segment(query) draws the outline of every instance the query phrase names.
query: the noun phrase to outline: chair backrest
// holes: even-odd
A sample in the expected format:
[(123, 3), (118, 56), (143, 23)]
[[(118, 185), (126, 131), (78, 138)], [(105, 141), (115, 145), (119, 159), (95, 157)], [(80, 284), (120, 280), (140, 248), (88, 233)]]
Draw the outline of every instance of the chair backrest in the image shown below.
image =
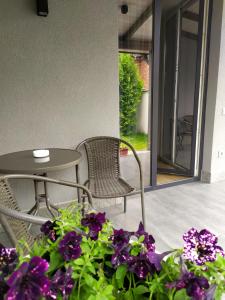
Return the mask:
[[(0, 220), (1, 224), (8, 235), (13, 245), (16, 246), (18, 240), (23, 239), (30, 245), (32, 245), (34, 241), (34, 237), (29, 233), (28, 225), (24, 222), (15, 218), (9, 217), (0, 213)], [(17, 203), (9, 183), (7, 179), (1, 178), (0, 181), (0, 207), (6, 208), (10, 208), (11, 209), (19, 212), (20, 210)]]
[(93, 137), (95, 138), (90, 138), (84, 141), (84, 146), (86, 150), (87, 155), (88, 167), (89, 179), (94, 178), (117, 178), (120, 176), (119, 153), (120, 144), (120, 140), (115, 138), (109, 137)]

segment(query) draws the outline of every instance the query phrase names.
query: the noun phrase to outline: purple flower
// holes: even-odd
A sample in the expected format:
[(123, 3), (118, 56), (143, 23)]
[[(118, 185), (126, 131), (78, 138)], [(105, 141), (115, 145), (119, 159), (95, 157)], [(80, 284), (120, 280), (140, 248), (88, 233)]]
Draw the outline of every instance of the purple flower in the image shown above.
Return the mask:
[(204, 300), (213, 300), (215, 299), (215, 295), (216, 287), (218, 286), (214, 285), (211, 285), (209, 289), (206, 291), (206, 295), (204, 296), (206, 296)]
[(7, 276), (8, 275), (14, 270), (16, 266), (18, 261), (18, 257), (15, 248), (5, 248), (1, 243), (0, 246), (0, 272), (2, 272), (3, 276)]
[(15, 300), (31, 300), (40, 299), (41, 296), (45, 296), (49, 290), (49, 279), (44, 275), (48, 268), (48, 264), (47, 261), (37, 256), (31, 259), (29, 263), (25, 262), (10, 276), (7, 282), (9, 289), (6, 295), (6, 299)]
[(82, 239), (83, 238), (74, 231), (67, 233), (61, 241), (60, 240), (59, 247), (59, 251), (63, 257), (66, 261), (70, 261), (72, 259), (77, 259), (81, 254), (81, 249), (80, 244)]
[(204, 277), (199, 277), (195, 275), (195, 274), (191, 272), (185, 271), (182, 275), (180, 279), (174, 282), (166, 284), (166, 287), (171, 289), (172, 288), (176, 288), (174, 289), (179, 290), (185, 288), (188, 296), (192, 297), (192, 300), (205, 300), (206, 295), (206, 291), (209, 287), (209, 285), (208, 280)]
[(165, 256), (166, 256), (172, 252), (174, 251), (167, 251), (160, 254), (156, 253), (152, 251), (149, 251), (146, 255), (149, 260), (150, 263), (154, 266), (157, 271), (161, 271), (162, 268), (161, 263), (161, 262)]
[(55, 222), (48, 221), (42, 225), (40, 230), (52, 241), (55, 242), (58, 237), (54, 228), (56, 226)]
[(46, 298), (48, 300), (53, 300), (58, 298), (56, 297), (60, 294), (63, 298), (63, 300), (68, 299), (68, 297), (71, 293), (73, 289), (74, 285), (74, 281), (71, 276), (72, 274), (72, 269), (70, 268), (65, 272), (61, 270), (57, 270), (51, 281), (50, 290)]
[(206, 262), (212, 262), (216, 260), (216, 258), (217, 252), (224, 256), (224, 252), (222, 248), (217, 245), (218, 240), (216, 236), (210, 232), (208, 230), (204, 229), (199, 232), (194, 228), (191, 228), (188, 232), (183, 235), (183, 238), (185, 242), (184, 245), (184, 258), (193, 262), (197, 264), (198, 265), (202, 265)]
[(155, 251), (155, 241), (152, 235), (149, 235), (146, 231), (145, 233), (144, 227), (142, 222), (140, 222), (139, 227), (135, 234), (137, 237), (144, 236), (144, 240), (143, 242), (148, 251)]
[(153, 274), (155, 271), (154, 266), (151, 265), (146, 255), (141, 253), (137, 256), (133, 256), (129, 258), (128, 265), (129, 271), (134, 273), (141, 279), (145, 279), (146, 277), (149, 273)]
[(106, 222), (105, 213), (88, 213), (90, 214), (86, 214), (86, 216), (81, 220), (81, 224), (89, 228), (89, 235), (91, 238), (91, 239), (95, 240), (98, 238), (98, 234), (102, 229), (102, 225)]
[(119, 265), (124, 264), (128, 262), (130, 258), (129, 251), (125, 248), (123, 249), (118, 249), (114, 251), (116, 252), (112, 255), (111, 262), (114, 267), (118, 267)]
[(131, 234), (127, 231), (122, 230), (124, 229), (120, 229), (118, 230), (114, 229), (114, 232), (111, 238), (113, 247), (116, 249), (121, 249), (128, 245), (130, 237)]

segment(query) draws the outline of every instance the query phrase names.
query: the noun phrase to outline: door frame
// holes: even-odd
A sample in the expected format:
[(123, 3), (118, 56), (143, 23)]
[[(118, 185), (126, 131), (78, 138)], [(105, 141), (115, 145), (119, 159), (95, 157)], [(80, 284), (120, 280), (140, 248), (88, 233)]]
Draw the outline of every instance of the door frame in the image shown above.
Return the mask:
[[(199, 151), (198, 172), (191, 178), (169, 183), (160, 185), (157, 185), (157, 175), (158, 153), (158, 122), (159, 116), (158, 117), (159, 110), (158, 108), (159, 102), (160, 74), (160, 68), (161, 35), (161, 18), (162, 14), (161, 7), (161, 0), (153, 0), (153, 23), (152, 56), (152, 67), (151, 74), (152, 72), (151, 87), (152, 85), (151, 102), (152, 102), (150, 114), (151, 114), (151, 155), (150, 159), (151, 163), (150, 170), (150, 186), (145, 188), (145, 191), (148, 191), (156, 189), (161, 189), (166, 187), (180, 185), (180, 184), (189, 183), (200, 179), (200, 175), (202, 166), (203, 156), (204, 130), (205, 118), (206, 102), (207, 92), (208, 70), (209, 59), (210, 41), (211, 27), (212, 17), (213, 1), (211, 0), (208, 1), (208, 15), (203, 17), (206, 17), (207, 19), (206, 23), (201, 22), (201, 34), (204, 26), (206, 26), (206, 40), (205, 51), (204, 72), (205, 74), (203, 82), (202, 99), (202, 116), (200, 126), (201, 135), (200, 136)], [(198, 71), (200, 72), (202, 61), (202, 53), (198, 62)], [(183, 6), (187, 3), (190, 3), (190, 1), (185, 0), (178, 6)], [(205, 0), (200, 0), (200, 9), (202, 4)], [(198, 78), (198, 85), (200, 82), (200, 78)], [(196, 155), (196, 149), (194, 149), (195, 153)], [(204, 13), (205, 9), (204, 11), (199, 13)], [(196, 168), (193, 165), (192, 168)]]

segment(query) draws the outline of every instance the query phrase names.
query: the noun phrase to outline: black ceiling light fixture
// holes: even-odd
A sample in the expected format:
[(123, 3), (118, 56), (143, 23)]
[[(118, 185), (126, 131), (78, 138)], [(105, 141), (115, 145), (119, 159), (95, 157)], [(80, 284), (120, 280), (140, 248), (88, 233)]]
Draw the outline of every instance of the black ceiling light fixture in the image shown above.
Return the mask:
[(127, 4), (123, 4), (122, 6), (121, 4), (121, 13), (123, 14), (127, 14), (128, 12), (128, 5)]
[(37, 2), (37, 15), (40, 16), (47, 17), (48, 13), (49, 13), (48, 6), (48, 0), (36, 0)]

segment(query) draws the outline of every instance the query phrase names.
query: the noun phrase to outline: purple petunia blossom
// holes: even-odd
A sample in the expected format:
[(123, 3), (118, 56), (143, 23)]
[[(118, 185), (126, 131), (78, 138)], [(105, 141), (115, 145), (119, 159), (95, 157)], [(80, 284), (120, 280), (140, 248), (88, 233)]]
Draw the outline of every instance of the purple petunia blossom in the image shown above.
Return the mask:
[(82, 218), (81, 223), (84, 227), (85, 226), (89, 228), (89, 235), (91, 239), (95, 240), (98, 238), (98, 234), (102, 229), (102, 225), (106, 222), (105, 213), (88, 213), (90, 214), (86, 214), (84, 218)]
[(149, 235), (146, 231), (145, 233), (144, 227), (142, 222), (140, 222), (139, 227), (135, 234), (137, 237), (144, 236), (144, 240), (143, 243), (149, 252), (150, 251), (155, 251), (155, 241), (152, 235)]
[(7, 282), (9, 289), (6, 295), (6, 300), (28, 300), (33, 299), (31, 300), (41, 299), (39, 298), (48, 294), (49, 288), (49, 279), (44, 275), (47, 270), (49, 265), (48, 265), (47, 261), (37, 256), (31, 259), (29, 263), (25, 262), (10, 276)]
[(128, 265), (129, 271), (136, 274), (140, 279), (145, 279), (146, 277), (149, 273), (152, 274), (155, 272), (155, 269), (153, 265), (151, 265), (146, 255), (142, 253), (137, 256), (133, 256), (129, 258)]
[(0, 246), (0, 272), (2, 272), (2, 275), (5, 276), (9, 275), (14, 270), (16, 266), (18, 261), (18, 257), (15, 248), (5, 248), (1, 243)]
[(112, 246), (116, 249), (121, 249), (128, 245), (131, 234), (127, 231), (122, 230), (124, 229), (120, 229), (118, 230), (114, 229), (114, 232), (111, 238), (112, 242)]
[(117, 267), (122, 264), (128, 263), (128, 262), (130, 258), (130, 257), (128, 249), (124, 248), (125, 249), (118, 249), (114, 251), (116, 252), (112, 255), (111, 262), (114, 267)]
[(71, 232), (67, 233), (61, 241), (60, 240), (59, 247), (59, 251), (60, 253), (66, 261), (70, 261), (72, 259), (77, 259), (81, 254), (81, 249), (80, 244), (83, 238), (74, 231)]
[(63, 300), (66, 300), (71, 293), (73, 289), (74, 285), (74, 281), (71, 276), (72, 276), (72, 269), (70, 268), (65, 272), (61, 270), (57, 270), (51, 281), (50, 288), (50, 290), (46, 298), (48, 300), (55, 300), (59, 294), (63, 297)]
[(55, 222), (48, 221), (42, 225), (40, 230), (52, 241), (55, 242), (58, 237), (54, 228), (56, 224), (55, 223)]
[(211, 287), (206, 291), (205, 299), (203, 300), (213, 300), (215, 299), (215, 295), (216, 287), (218, 286), (214, 285), (209, 286)]
[(204, 229), (199, 232), (194, 228), (191, 228), (188, 232), (183, 235), (183, 238), (185, 242), (184, 245), (184, 255), (183, 253), (184, 258), (193, 262), (197, 264), (198, 265), (202, 265), (206, 262), (212, 262), (216, 260), (216, 258), (217, 252), (224, 256), (224, 252), (221, 247), (216, 244), (218, 240), (216, 236), (210, 232), (208, 230)]
[(200, 277), (191, 272), (185, 271), (182, 275), (180, 279), (176, 281), (171, 283), (167, 283), (166, 286), (168, 289), (174, 288), (178, 290), (185, 288), (188, 296), (192, 297), (192, 300), (205, 300), (207, 294), (206, 292), (208, 288), (209, 290), (209, 285), (208, 280), (204, 277)]
[(149, 261), (153, 266), (154, 264), (154, 266), (157, 271), (161, 271), (162, 268), (161, 263), (161, 262), (165, 256), (169, 255), (169, 254), (174, 251), (167, 251), (160, 254), (156, 253), (152, 251), (149, 251), (146, 255)]

